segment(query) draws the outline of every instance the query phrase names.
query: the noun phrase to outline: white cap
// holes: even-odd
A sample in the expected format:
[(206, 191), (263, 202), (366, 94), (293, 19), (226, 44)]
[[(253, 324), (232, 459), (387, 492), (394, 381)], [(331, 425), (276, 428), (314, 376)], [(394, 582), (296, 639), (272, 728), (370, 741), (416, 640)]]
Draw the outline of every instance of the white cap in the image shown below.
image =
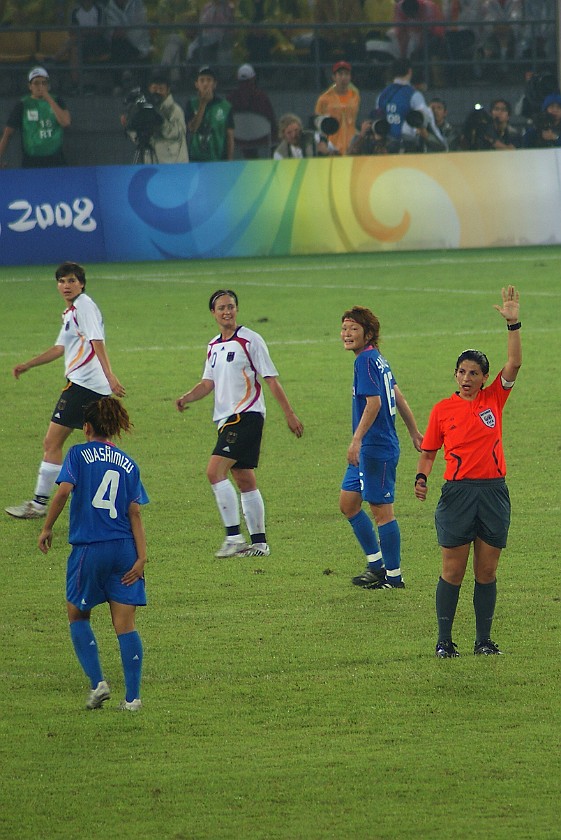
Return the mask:
[(34, 79), (40, 77), (49, 79), (49, 75), (46, 69), (40, 66), (36, 66), (30, 71), (28, 75), (28, 81), (30, 82)]
[(256, 73), (252, 65), (248, 64), (244, 64), (239, 67), (237, 72), (237, 76), (238, 80), (248, 80), (256, 77)]

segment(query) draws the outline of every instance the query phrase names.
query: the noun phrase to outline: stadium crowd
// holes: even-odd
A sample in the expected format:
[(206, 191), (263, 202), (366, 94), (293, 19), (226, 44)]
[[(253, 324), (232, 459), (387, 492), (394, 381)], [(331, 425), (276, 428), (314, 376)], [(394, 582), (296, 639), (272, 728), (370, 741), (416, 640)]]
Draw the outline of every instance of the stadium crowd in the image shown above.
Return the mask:
[[(0, 166), (13, 132), (22, 133), (22, 165), (61, 165), (65, 158), (59, 148), (63, 133), (71, 125), (71, 112), (62, 97), (102, 93), (126, 98), (121, 121), (129, 137), (140, 146), (136, 162), (175, 162), (231, 160), (235, 157), (294, 157), (556, 147), (561, 145), (561, 99), (557, 78), (554, 0), (354, 0), (344, 4), (326, 0), (85, 0), (26, 1), (0, 0), (0, 62), (17, 74), (20, 101), (1, 117)], [(266, 88), (284, 68), (307, 67), (316, 62), (322, 87), (311, 93), (308, 113), (276, 113)], [(450, 122), (450, 92), (462, 84), (482, 85), (481, 96), (492, 81), (494, 89), (491, 101)], [(32, 127), (20, 103), (32, 100), (34, 114), (39, 100), (52, 134), (58, 138), (57, 157), (52, 159), (53, 145), (30, 149)], [(496, 93), (501, 84), (509, 86), (520, 83), (520, 96), (515, 103)], [(27, 53), (17, 41), (32, 34), (36, 48)], [(425, 96), (429, 87), (437, 91), (448, 88), (447, 101), (441, 96)], [(48, 99), (37, 95), (39, 77)], [(89, 160), (71, 161), (82, 166)]]

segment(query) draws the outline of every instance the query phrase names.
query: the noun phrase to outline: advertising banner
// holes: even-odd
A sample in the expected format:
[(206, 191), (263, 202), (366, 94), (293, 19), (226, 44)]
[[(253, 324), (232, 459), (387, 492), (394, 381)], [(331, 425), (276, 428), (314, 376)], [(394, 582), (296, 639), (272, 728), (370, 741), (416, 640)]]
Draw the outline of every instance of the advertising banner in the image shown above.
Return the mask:
[(69, 258), (80, 261), (133, 261), (427, 249), (477, 248), (561, 243), (561, 150), (519, 150), (510, 152), (488, 152), (211, 163), (32, 170), (6, 170), (0, 173), (0, 264), (57, 263)]

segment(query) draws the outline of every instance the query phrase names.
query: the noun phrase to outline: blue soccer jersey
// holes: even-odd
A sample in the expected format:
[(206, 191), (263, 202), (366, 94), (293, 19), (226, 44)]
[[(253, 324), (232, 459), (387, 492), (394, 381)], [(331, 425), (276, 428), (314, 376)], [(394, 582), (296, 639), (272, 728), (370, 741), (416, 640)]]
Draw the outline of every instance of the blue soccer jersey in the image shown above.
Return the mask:
[(131, 502), (146, 504), (149, 500), (141, 481), (139, 469), (135, 462), (116, 446), (106, 442), (91, 441), (71, 447), (67, 454), (56, 483), (68, 482), (74, 486), (70, 509), (69, 543), (73, 545), (87, 544), (132, 537), (132, 532), (128, 512)]
[(372, 396), (380, 396), (381, 403), (380, 412), (362, 440), (362, 452), (381, 461), (399, 457), (399, 443), (395, 427), (396, 404), (394, 387), (395, 381), (389, 364), (376, 348), (368, 347), (355, 358), (354, 369), (352, 413), (352, 423), (353, 433), (356, 429), (366, 406), (366, 398)]

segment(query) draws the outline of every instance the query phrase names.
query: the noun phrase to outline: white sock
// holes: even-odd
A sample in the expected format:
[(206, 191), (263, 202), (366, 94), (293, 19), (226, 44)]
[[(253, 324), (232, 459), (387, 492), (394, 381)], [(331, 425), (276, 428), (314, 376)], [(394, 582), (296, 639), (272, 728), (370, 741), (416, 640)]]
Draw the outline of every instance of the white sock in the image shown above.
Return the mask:
[(34, 495), (37, 496), (49, 497), (50, 496), (61, 469), (61, 465), (42, 461), (40, 465)]
[(261, 492), (257, 489), (252, 491), (241, 493), (241, 504), (244, 517), (250, 535), (257, 534), (265, 534), (265, 508)]
[(223, 523), (226, 528), (234, 527), (240, 525), (240, 514), (237, 494), (233, 485), (227, 478), (215, 484), (211, 485)]

